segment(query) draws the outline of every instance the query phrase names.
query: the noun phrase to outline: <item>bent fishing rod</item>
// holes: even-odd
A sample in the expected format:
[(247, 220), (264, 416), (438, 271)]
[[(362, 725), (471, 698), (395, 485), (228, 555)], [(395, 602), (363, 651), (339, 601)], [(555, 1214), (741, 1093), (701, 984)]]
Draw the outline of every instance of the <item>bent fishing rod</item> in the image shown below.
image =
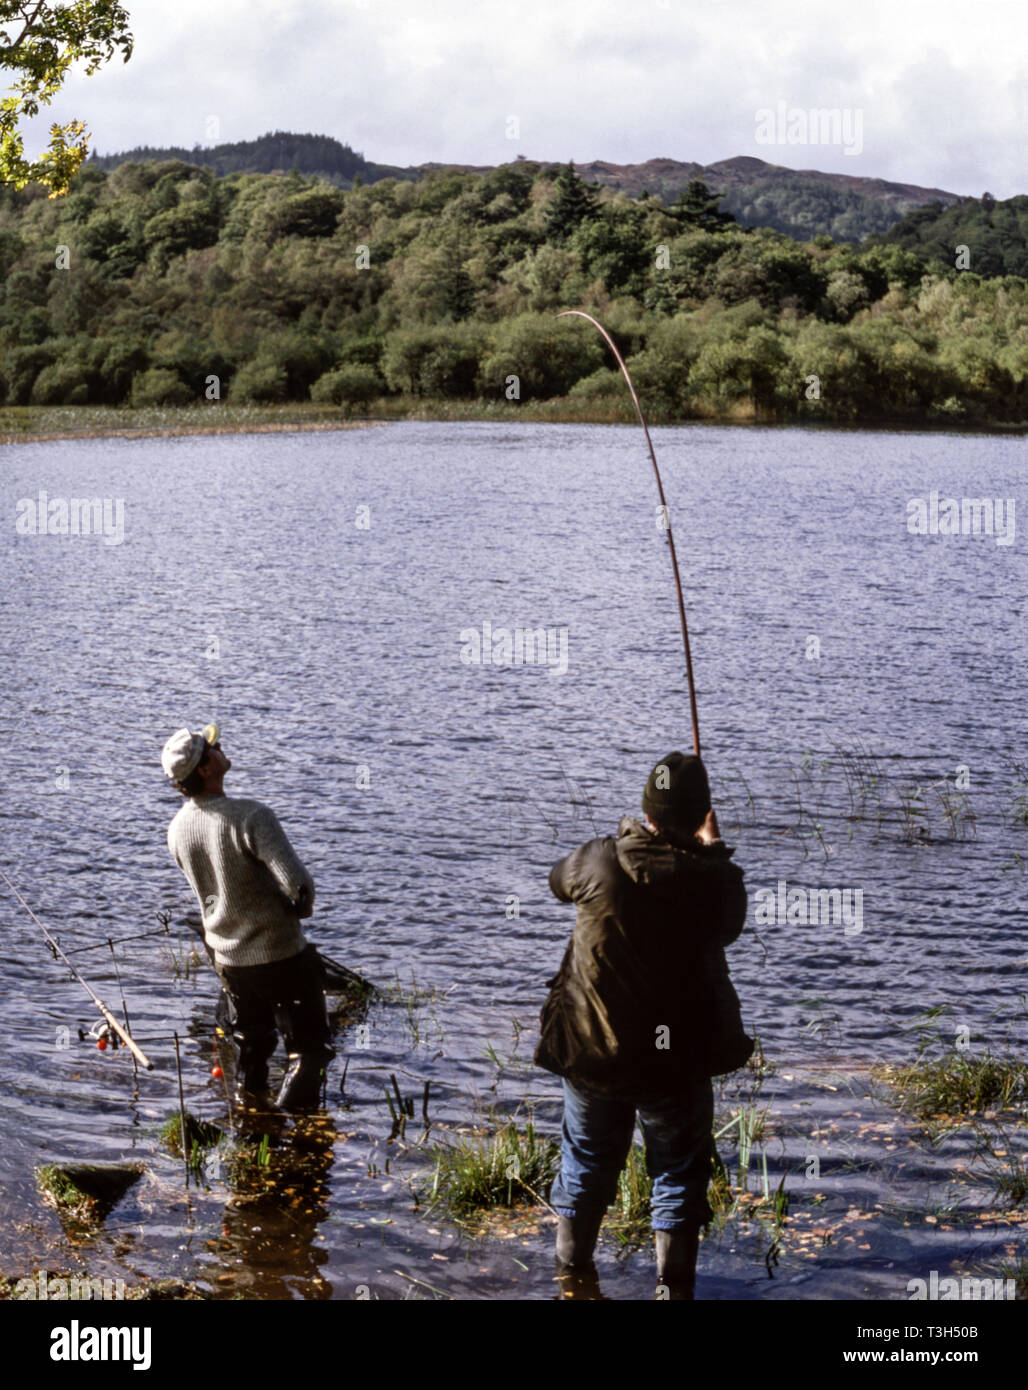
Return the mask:
[(666, 500), (661, 477), (648, 427), (631, 377), (621, 354), (610, 335), (595, 318), (581, 310), (569, 309), (559, 313), (556, 317), (577, 316), (584, 318), (596, 328), (609, 346), (627, 383), (639, 420), (644, 432), (655, 476), (667, 532), (668, 543), (673, 570), (685, 656), (691, 713), (694, 753), (699, 758), (701, 754), (697, 705), (690, 646), (684, 600), (669, 511)]
[(74, 978), (86, 992), (103, 1017), (108, 1026), (129, 1049), (138, 1062), (147, 1070), (153, 1070), (153, 1064), (104, 1002), (96, 993), (75, 967), (59, 944), (11, 882), (4, 871), (0, 869), (0, 877), (42, 933), (54, 957), (66, 965)]

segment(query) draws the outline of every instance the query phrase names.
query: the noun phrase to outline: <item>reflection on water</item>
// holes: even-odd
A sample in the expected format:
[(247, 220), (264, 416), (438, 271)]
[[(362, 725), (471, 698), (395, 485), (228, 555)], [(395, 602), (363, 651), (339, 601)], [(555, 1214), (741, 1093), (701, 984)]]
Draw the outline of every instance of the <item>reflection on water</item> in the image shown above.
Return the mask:
[[(221, 1237), (214, 1246), (216, 1264), (227, 1267), (234, 1278), (224, 1280), (235, 1294), (276, 1298), (329, 1299), (332, 1290), (322, 1275), (328, 1253), (315, 1244), (319, 1227), (329, 1214), (329, 1178), (337, 1135), (324, 1116), (305, 1117), (291, 1124), (284, 1117), (266, 1116), (254, 1122), (246, 1142), (237, 1142), (228, 1183), (232, 1195), (224, 1206)], [(267, 1135), (268, 1142), (263, 1153), (260, 1144)]]

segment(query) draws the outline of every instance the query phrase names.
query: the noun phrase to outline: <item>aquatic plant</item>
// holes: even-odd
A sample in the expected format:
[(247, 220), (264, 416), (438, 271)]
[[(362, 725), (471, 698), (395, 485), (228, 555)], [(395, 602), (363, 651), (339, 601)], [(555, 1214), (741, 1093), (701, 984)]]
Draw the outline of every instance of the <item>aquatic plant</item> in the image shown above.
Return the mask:
[(789, 1216), (790, 1195), (785, 1186), (787, 1174), (783, 1172), (777, 1185), (772, 1187), (768, 1171), (766, 1149), (760, 1148), (760, 1162), (755, 1190), (751, 1183), (752, 1146), (748, 1143), (744, 1146), (740, 1143), (736, 1177), (734, 1183), (731, 1170), (718, 1150), (714, 1151), (712, 1176), (707, 1195), (713, 1214), (713, 1228), (720, 1231), (734, 1218), (751, 1218), (769, 1227), (771, 1236), (771, 1252), (777, 1248), (782, 1230)]
[(1005, 1162), (1001, 1164), (998, 1159), (994, 1159), (985, 1165), (996, 1193), (1010, 1205), (1021, 1205), (1028, 1196), (1028, 1156), (1008, 1149), (1005, 1153)]
[(998, 1276), (1004, 1280), (1014, 1280), (1015, 1300), (1028, 1300), (1028, 1258), (1022, 1257), (1016, 1260), (1012, 1260), (1001, 1263), (997, 1271)]
[(44, 1200), (58, 1211), (62, 1219), (77, 1225), (98, 1224), (145, 1171), (142, 1164), (135, 1162), (96, 1162), (80, 1161), (41, 1165), (35, 1171), (37, 1186)]
[[(187, 1111), (184, 1115), (187, 1147), (186, 1166), (191, 1174), (199, 1176), (205, 1173), (208, 1151), (220, 1145), (224, 1138), (224, 1132), (216, 1125), (200, 1120)], [(182, 1143), (183, 1115), (177, 1111), (165, 1120), (158, 1133), (158, 1139), (162, 1146), (176, 1157), (183, 1158)]]
[(237, 1172), (255, 1167), (260, 1168), (269, 1168), (271, 1160), (271, 1153), (270, 1136), (264, 1133), (256, 1143), (240, 1144), (233, 1153), (233, 1170)]
[(625, 1247), (635, 1246), (648, 1240), (651, 1235), (650, 1225), (651, 1215), (652, 1181), (647, 1171), (644, 1148), (636, 1144), (630, 1149), (626, 1164), (619, 1177), (617, 1195), (606, 1217), (606, 1228)]
[(985, 1178), (993, 1188), (997, 1198), (1010, 1206), (1018, 1206), (1028, 1198), (1028, 1155), (1020, 1135), (1010, 1133), (998, 1116), (991, 1113), (984, 1118), (988, 1124), (977, 1123), (973, 1126), (976, 1137), (974, 1166), (983, 1170)]
[(769, 1106), (760, 1111), (755, 1105), (747, 1105), (737, 1110), (726, 1122), (716, 1129), (713, 1136), (715, 1141), (731, 1134), (738, 1148), (740, 1156), (740, 1168), (744, 1169), (748, 1167), (750, 1153), (754, 1144), (760, 1144), (765, 1134)]
[(755, 1075), (761, 1081), (766, 1077), (773, 1075), (777, 1072), (777, 1065), (767, 1058), (763, 1048), (762, 1041), (759, 1035), (755, 1035), (753, 1051), (746, 1064), (746, 1070)]
[(955, 1050), (940, 1057), (933, 1057), (920, 1053), (916, 1061), (905, 1066), (885, 1065), (875, 1068), (873, 1074), (882, 1079), (903, 1110), (925, 1120), (941, 1116), (966, 1115), (988, 1109), (1003, 1109), (1028, 1100), (1028, 1064), (1016, 1058), (994, 1055), (989, 1052), (973, 1057)]
[(419, 984), (412, 970), (408, 982), (401, 981), (398, 971), (394, 976), (394, 980), (381, 993), (387, 1003), (402, 1005), (404, 1012), (404, 1023), (411, 1040), (411, 1049), (415, 1050), (435, 1045), (441, 1049), (444, 1039), (444, 1033), (433, 1008), (429, 1009), (428, 1018), (431, 1028), (425, 1022), (422, 1006), (426, 1004), (433, 1005), (448, 995), (455, 986), (445, 990)]
[(842, 1040), (841, 1017), (826, 999), (818, 998), (804, 998), (798, 1001), (801, 1007), (809, 1008), (813, 1011), (813, 1015), (803, 1028), (805, 1032), (822, 1039), (830, 1038), (834, 1029), (840, 1044)]
[(556, 1173), (560, 1149), (554, 1141), (540, 1137), (530, 1121), (521, 1133), (512, 1120), (487, 1138), (462, 1139), (430, 1150), (435, 1166), (431, 1186), (427, 1194), (430, 1206), (443, 1206), (458, 1218), (498, 1207), (508, 1207), (540, 1201)]
[(198, 976), (203, 959), (194, 946), (182, 946), (181, 951), (169, 945), (166, 949), (169, 966), (173, 978), (188, 980)]
[(100, 1205), (94, 1196), (84, 1191), (57, 1165), (40, 1165), (35, 1171), (36, 1184), (44, 1200), (64, 1216), (85, 1224), (94, 1222), (98, 1219)]
[[(223, 1131), (216, 1125), (200, 1120), (187, 1111), (185, 1115), (186, 1139), (191, 1149), (198, 1147), (202, 1149), (213, 1147), (219, 1143), (223, 1136)], [(177, 1157), (182, 1157), (182, 1115), (177, 1111), (165, 1120), (159, 1132), (159, 1142)]]
[(518, 1050), (524, 1026), (516, 1018), (512, 1020), (513, 1046), (507, 1054), (499, 1052), (490, 1039), (483, 1047), (482, 1054), (491, 1062), (495, 1072), (495, 1078), (490, 1089), (495, 1090), (503, 1072), (526, 1072), (534, 1070), (534, 1064), (530, 1057), (518, 1057)]
[(847, 789), (851, 817), (862, 818), (866, 812), (869, 801), (873, 801), (880, 811), (883, 780), (880, 757), (858, 741), (852, 748), (834, 744), (834, 759), (841, 768)]
[(901, 812), (901, 820), (903, 839), (908, 844), (922, 842), (928, 838), (930, 833), (930, 818), (922, 788), (918, 783), (911, 787), (900, 786), (897, 793)]
[[(756, 804), (751, 788), (744, 774), (737, 768), (732, 768), (723, 776), (718, 794), (719, 804), (719, 819), (724, 828), (740, 831), (747, 827), (755, 827), (758, 823)], [(741, 785), (741, 792), (738, 800), (733, 789), (735, 778)]]
[(948, 782), (934, 784), (943, 816), (954, 839), (966, 839), (969, 831), (976, 834), (976, 817), (972, 811), (969, 797), (964, 793), (957, 790)]

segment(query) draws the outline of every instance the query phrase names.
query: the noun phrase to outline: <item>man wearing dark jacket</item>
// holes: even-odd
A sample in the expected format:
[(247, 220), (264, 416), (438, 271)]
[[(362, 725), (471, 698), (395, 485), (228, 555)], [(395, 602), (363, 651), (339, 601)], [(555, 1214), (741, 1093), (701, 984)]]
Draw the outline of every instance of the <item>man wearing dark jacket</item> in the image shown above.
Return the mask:
[(643, 1130), (652, 1195), (658, 1281), (677, 1298), (692, 1298), (699, 1231), (712, 1217), (705, 1193), (711, 1176), (713, 1104), (711, 1078), (744, 1065), (754, 1046), (744, 1031), (723, 951), (742, 931), (747, 903), (742, 871), (730, 861), (732, 852), (717, 837), (706, 771), (699, 758), (676, 752), (665, 757), (652, 771), (641, 800), (646, 822), (624, 817), (616, 835), (589, 841), (553, 867), (549, 885), (557, 897), (578, 907), (574, 932), (542, 1012), (537, 1064), (562, 1076), (565, 1100), (561, 1168), (549, 1199), (558, 1214), (557, 1257), (560, 1269), (589, 1269), (603, 1216), (616, 1194), (618, 1178), (630, 1149), (637, 1111)]

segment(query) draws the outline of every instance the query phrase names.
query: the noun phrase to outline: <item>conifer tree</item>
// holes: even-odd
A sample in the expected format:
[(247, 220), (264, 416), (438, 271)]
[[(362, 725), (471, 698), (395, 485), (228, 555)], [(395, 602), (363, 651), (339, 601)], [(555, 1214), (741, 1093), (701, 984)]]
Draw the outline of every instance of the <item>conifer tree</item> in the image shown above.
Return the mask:
[(556, 179), (554, 199), (549, 211), (545, 231), (548, 240), (560, 242), (566, 240), (582, 222), (597, 216), (597, 197), (595, 191), (576, 174), (573, 162), (569, 161)]

